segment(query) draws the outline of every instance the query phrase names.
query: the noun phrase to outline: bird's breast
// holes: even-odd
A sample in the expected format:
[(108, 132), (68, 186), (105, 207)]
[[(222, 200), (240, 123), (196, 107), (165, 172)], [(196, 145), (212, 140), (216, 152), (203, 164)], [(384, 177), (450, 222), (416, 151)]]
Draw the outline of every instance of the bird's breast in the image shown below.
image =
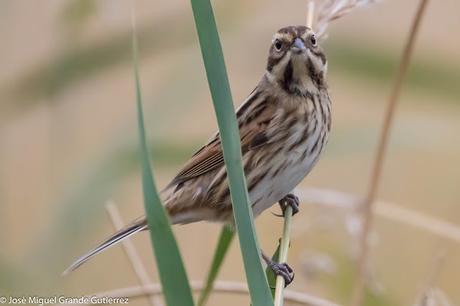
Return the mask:
[(269, 155), (268, 161), (259, 167), (264, 167), (259, 171), (265, 171), (264, 179), (258, 184), (259, 186), (250, 191), (250, 197), (253, 202), (254, 215), (257, 215), (278, 201), (293, 190), (306, 176), (311, 170), (318, 160), (328, 139), (329, 129), (328, 119), (324, 119), (320, 110), (317, 111), (307, 112), (299, 116), (284, 119), (279, 125), (279, 129), (275, 132), (278, 136), (272, 136), (278, 140), (266, 148), (265, 154)]

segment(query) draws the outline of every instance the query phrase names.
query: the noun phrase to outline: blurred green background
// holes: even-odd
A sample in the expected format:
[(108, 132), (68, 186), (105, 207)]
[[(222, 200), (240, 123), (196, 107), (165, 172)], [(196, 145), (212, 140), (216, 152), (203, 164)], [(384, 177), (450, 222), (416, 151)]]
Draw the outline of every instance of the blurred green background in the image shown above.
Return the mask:
[[(105, 252), (68, 277), (59, 276), (70, 262), (114, 230), (103, 207), (108, 200), (115, 201), (126, 222), (140, 215), (143, 210), (137, 147), (135, 101), (130, 52), (131, 2), (118, 0), (15, 1), (1, 0), (0, 5), (0, 241), (0, 294), (77, 295), (136, 285), (137, 280), (120, 246)], [(418, 40), (415, 53), (396, 117), (379, 198), (460, 226), (460, 41), (455, 31), (460, 28), (458, 0), (430, 1)], [(333, 107), (333, 132), (326, 154), (301, 187), (329, 188), (361, 195), (365, 193), (383, 112), (402, 47), (418, 2), (393, 0), (360, 9), (333, 24), (323, 45), (329, 60), (329, 84)], [(165, 186), (184, 162), (217, 128), (188, 1), (165, 1), (136, 1), (146, 122), (154, 158), (153, 163), (160, 187)], [(460, 303), (460, 246), (451, 240), (385, 219), (376, 218), (371, 254), (372, 276), (365, 305), (411, 305), (427, 280), (435, 256), (441, 251), (446, 253), (434, 282), (456, 305)], [(353, 285), (356, 238), (353, 234), (355, 219), (351, 212), (302, 203), (302, 212), (296, 216), (289, 263), (298, 271), (291, 289), (312, 293), (340, 303), (348, 303)], [(267, 52), (273, 33), (281, 26), (306, 23), (306, 1), (266, 1), (213, 1), (234, 98), (238, 105), (258, 82), (264, 70)], [(190, 279), (199, 280), (205, 277), (213, 252), (220, 225), (201, 223), (174, 228), (186, 263)], [(268, 251), (275, 250), (283, 220), (266, 213), (256, 221), (261, 245)], [(234, 242), (219, 279), (245, 281), (238, 244)], [(133, 239), (152, 277), (157, 278), (147, 235), (141, 234)], [(211, 296), (210, 305), (247, 304), (248, 298), (217, 294)], [(138, 299), (129, 304), (148, 305), (147, 299)]]

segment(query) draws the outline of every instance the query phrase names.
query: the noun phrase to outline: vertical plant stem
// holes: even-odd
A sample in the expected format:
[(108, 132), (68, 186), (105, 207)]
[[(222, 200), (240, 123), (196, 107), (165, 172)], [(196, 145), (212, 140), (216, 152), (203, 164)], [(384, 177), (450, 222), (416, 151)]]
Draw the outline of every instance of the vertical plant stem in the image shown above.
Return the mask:
[[(130, 238), (128, 238), (121, 241), (122, 246), (139, 281), (141, 285), (146, 289), (152, 282), (146, 271), (146, 269), (143, 263), (139, 254)], [(106, 210), (110, 218), (114, 228), (117, 231), (121, 230), (125, 225), (121, 216), (116, 206), (113, 202), (108, 202), (106, 205)], [(159, 297), (152, 295), (148, 297), (149, 301), (152, 306), (159, 306), (164, 305)]]
[(314, 21), (314, 16), (315, 2), (312, 0), (308, 0), (307, 7), (307, 19), (306, 26), (310, 28), (312, 28)]
[(403, 82), (407, 72), (414, 46), (415, 39), (418, 32), (419, 28), (428, 0), (421, 0), (418, 7), (417, 12), (413, 20), (407, 41), (406, 42), (389, 100), (386, 108), (380, 136), (370, 180), (370, 185), (363, 204), (363, 224), (360, 242), (360, 252), (358, 260), (358, 273), (357, 278), (352, 295), (352, 306), (358, 306), (362, 305), (365, 285), (365, 278), (367, 266), (369, 249), (368, 244), (368, 237), (372, 227), (373, 217), (373, 205), (378, 189), (381, 178), (381, 174), (390, 134), (390, 128), (393, 122), (394, 113), (398, 102)]
[[(289, 245), (290, 245), (290, 235), (292, 224), (292, 207), (288, 206), (285, 211), (284, 216), (283, 236), (281, 240), (279, 258), (279, 262), (282, 263), (287, 261)], [(275, 306), (282, 306), (284, 301), (284, 294), (285, 282), (282, 276), (278, 275), (276, 278), (276, 283), (274, 303)]]

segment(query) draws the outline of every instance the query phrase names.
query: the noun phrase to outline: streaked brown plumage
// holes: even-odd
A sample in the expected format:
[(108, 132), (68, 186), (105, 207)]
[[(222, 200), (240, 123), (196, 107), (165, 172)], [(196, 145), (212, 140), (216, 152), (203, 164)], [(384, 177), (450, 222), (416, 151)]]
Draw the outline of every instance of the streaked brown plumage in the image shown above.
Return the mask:
[[(311, 29), (303, 26), (291, 26), (279, 30), (274, 36), (269, 52), (266, 71), (260, 82), (237, 111), (237, 115), (242, 147), (243, 162), (251, 205), (256, 216), (289, 194), (311, 170), (318, 160), (327, 142), (331, 124), (331, 106), (326, 83), (327, 62), (322, 50), (317, 45), (316, 38)], [(194, 154), (163, 192), (163, 201), (173, 224), (182, 224), (201, 221), (233, 222), (232, 208), (219, 134), (216, 134), (209, 142)], [(104, 249), (135, 233), (148, 228), (144, 216), (108, 239), (95, 249), (77, 260), (68, 270), (73, 270)]]

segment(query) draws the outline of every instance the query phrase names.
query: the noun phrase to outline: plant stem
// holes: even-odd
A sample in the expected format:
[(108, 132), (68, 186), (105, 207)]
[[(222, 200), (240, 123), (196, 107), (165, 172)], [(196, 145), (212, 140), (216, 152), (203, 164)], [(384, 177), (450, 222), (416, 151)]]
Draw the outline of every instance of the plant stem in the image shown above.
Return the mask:
[(309, 0), (307, 4), (307, 19), (306, 26), (310, 28), (312, 28), (314, 20), (314, 12), (315, 4), (313, 0)]
[[(287, 261), (289, 245), (290, 245), (290, 235), (292, 224), (292, 211), (293, 213), (292, 207), (288, 206), (284, 212), (284, 216), (283, 235), (281, 241), (279, 258), (279, 262), (282, 263)], [(282, 276), (278, 275), (276, 278), (276, 283), (274, 303), (275, 306), (282, 306), (283, 302), (285, 282)]]
[(373, 204), (376, 196), (381, 178), (381, 173), (383, 168), (383, 164), (390, 134), (390, 128), (393, 122), (394, 114), (400, 94), (403, 82), (407, 72), (414, 46), (415, 40), (423, 14), (425, 10), (428, 0), (421, 0), (419, 4), (417, 12), (412, 24), (410, 32), (404, 48), (399, 67), (396, 76), (394, 85), (386, 109), (382, 128), (371, 176), (369, 188), (363, 204), (363, 223), (362, 234), (360, 242), (360, 252), (358, 260), (358, 273), (352, 296), (352, 306), (360, 306), (362, 302), (364, 291), (369, 249), (367, 241), (369, 233), (372, 227)]
[[(132, 241), (128, 238), (121, 241), (125, 253), (128, 258), (132, 268), (136, 275), (140, 283), (143, 287), (147, 287), (152, 282), (142, 261), (140, 256), (135, 247)], [(106, 205), (106, 210), (110, 218), (114, 228), (117, 231), (121, 230), (125, 225), (119, 211), (116, 206), (113, 202), (108, 202)], [(149, 296), (149, 301), (152, 306), (156, 306), (163, 305), (162, 300), (155, 296)]]
[[(137, 298), (152, 295), (158, 295), (163, 294), (161, 284), (157, 283), (148, 284), (148, 287), (138, 286), (114, 289), (107, 291), (92, 294), (89, 296), (104, 297), (127, 297), (131, 302)], [(286, 301), (296, 304), (312, 306), (340, 306), (339, 304), (302, 292), (293, 291), (289, 290), (285, 290), (285, 297)], [(242, 282), (222, 281), (216, 281), (214, 287), (214, 292), (246, 296), (249, 292), (247, 284)], [(192, 281), (191, 286), (194, 291), (200, 291), (205, 287), (205, 283), (201, 281)]]

